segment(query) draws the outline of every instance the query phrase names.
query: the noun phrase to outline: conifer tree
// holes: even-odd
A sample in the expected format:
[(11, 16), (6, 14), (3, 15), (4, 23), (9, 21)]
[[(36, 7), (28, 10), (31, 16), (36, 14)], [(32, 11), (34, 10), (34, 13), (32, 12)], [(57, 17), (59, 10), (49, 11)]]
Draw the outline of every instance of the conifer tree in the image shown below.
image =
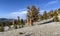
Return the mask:
[(3, 26), (3, 24), (0, 20), (0, 26)]
[(25, 25), (25, 23), (23, 19), (21, 19), (21, 24), (23, 28), (23, 25)]
[(0, 32), (3, 32), (4, 30), (4, 28), (2, 27), (4, 27), (2, 22), (0, 20)]
[(54, 22), (59, 22), (59, 20), (57, 16), (54, 17)]
[(38, 18), (39, 11), (39, 7), (38, 9), (34, 6), (30, 6), (32, 7), (28, 6), (27, 8), (28, 10), (27, 17), (27, 21), (29, 22), (27, 22), (29, 25), (33, 25), (33, 22), (38, 21), (39, 16)]
[(57, 11), (55, 9), (54, 14), (54, 22), (59, 22)]
[(58, 14), (60, 14), (60, 8), (57, 10)]
[(58, 15), (56, 9), (54, 12), (54, 16), (57, 16)]
[(18, 15), (18, 25), (21, 25), (20, 18)]
[(32, 23), (31, 24), (36, 21), (38, 20), (39, 8), (38, 9), (34, 6), (30, 7), (28, 5), (27, 10), (28, 8), (27, 19), (29, 19), (29, 22), (31, 19)]
[(7, 25), (10, 29), (11, 27), (10, 28), (11, 25), (9, 21), (8, 20), (6, 23), (6, 27)]
[(14, 28), (17, 29), (18, 21), (16, 20), (14, 20)]
[(49, 13), (48, 11), (48, 17), (51, 18), (54, 16), (54, 13), (52, 9)]
[(23, 19), (21, 19), (21, 25), (25, 25), (25, 23)]
[(44, 11), (43, 15), (44, 19), (48, 19), (48, 16), (46, 11)]
[(39, 14), (39, 19), (41, 20), (45, 19), (43, 17), (43, 15)]

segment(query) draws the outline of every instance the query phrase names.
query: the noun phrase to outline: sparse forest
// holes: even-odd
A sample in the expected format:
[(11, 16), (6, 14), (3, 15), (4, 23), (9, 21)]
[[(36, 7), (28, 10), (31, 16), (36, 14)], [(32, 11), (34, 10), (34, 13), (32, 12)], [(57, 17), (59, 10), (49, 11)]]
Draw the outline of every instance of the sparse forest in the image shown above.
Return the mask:
[[(14, 27), (15, 29), (23, 27), (28, 22), (28, 24), (33, 25), (34, 22), (37, 22), (39, 20), (39, 21), (46, 20), (54, 17), (53, 22), (59, 22), (58, 16), (60, 14), (60, 8), (56, 10), (52, 10), (48, 12), (45, 10), (44, 13), (42, 14), (39, 12), (40, 10), (39, 8), (37, 8), (35, 6), (29, 6), (27, 7), (27, 14), (26, 14), (27, 16), (26, 16), (26, 22), (23, 19), (20, 19), (20, 17), (19, 16), (17, 17), (19, 19), (12, 21), (12, 22), (8, 21), (5, 22), (6, 25), (5, 26), (8, 26), (9, 28), (11, 28), (11, 25), (14, 25)], [(3, 22), (0, 21), (0, 31), (3, 31), (4, 28), (3, 29), (4, 25)], [(12, 22), (14, 22), (12, 23)], [(14, 24), (13, 24), (14, 23)], [(18, 27), (19, 26), (19, 27)]]
[(52, 10), (48, 12), (47, 13), (46, 9), (42, 15), (39, 11), (40, 11), (39, 7), (38, 9), (34, 6), (30, 6), (32, 7), (28, 6), (28, 11), (27, 16), (28, 22), (27, 20), (28, 24), (33, 24), (33, 22), (35, 22), (39, 20), (40, 20), (40, 21), (49, 19), (54, 17), (53, 22), (59, 22), (58, 16), (60, 12), (60, 9), (54, 10)]

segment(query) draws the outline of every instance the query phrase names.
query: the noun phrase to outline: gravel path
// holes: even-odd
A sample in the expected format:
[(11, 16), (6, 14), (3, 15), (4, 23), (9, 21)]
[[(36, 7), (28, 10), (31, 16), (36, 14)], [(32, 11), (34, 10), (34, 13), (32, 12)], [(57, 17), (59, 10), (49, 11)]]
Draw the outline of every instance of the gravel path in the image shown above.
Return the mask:
[[(38, 25), (34, 26), (26, 27), (19, 29), (17, 29), (9, 31), (4, 32), (0, 32), (0, 36), (60, 36), (60, 22), (55, 23), (57, 22), (52, 22), (54, 23), (49, 23), (42, 25)], [(19, 34), (19, 32), (25, 33), (23, 34)]]

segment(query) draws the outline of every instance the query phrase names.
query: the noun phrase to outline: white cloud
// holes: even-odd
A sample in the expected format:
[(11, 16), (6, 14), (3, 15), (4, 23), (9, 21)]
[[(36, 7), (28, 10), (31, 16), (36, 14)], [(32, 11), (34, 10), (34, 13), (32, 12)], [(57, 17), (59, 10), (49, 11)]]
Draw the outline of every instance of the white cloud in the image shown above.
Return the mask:
[(19, 16), (21, 17), (19, 18), (26, 19), (27, 10), (21, 10), (23, 11), (14, 12), (10, 13), (10, 16), (14, 18), (18, 18), (16, 17)]
[(39, 12), (44, 12), (46, 10), (42, 10)]
[[(10, 16), (14, 18), (18, 18), (16, 17), (19, 16), (21, 17), (19, 18), (26, 19), (27, 11), (28, 10), (21, 10), (23, 11), (15, 12), (10, 13)], [(46, 10), (41, 10), (40, 13), (43, 14), (43, 12)]]
[(15, 12), (10, 13), (13, 15), (21, 14), (19, 15), (23, 14), (26, 14), (27, 13), (26, 9), (25, 11)]
[(57, 1), (56, 0), (54, 1), (49, 2), (45, 5), (49, 5), (57, 3)]
[(40, 14), (44, 14), (42, 13), (46, 10), (40, 10)]

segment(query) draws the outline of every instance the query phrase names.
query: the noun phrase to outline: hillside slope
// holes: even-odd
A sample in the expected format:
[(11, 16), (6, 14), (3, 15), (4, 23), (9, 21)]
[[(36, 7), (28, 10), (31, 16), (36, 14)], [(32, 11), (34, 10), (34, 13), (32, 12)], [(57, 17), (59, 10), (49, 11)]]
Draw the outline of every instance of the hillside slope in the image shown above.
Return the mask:
[[(25, 27), (20, 29), (17, 29), (5, 32), (0, 32), (0, 36), (60, 36), (60, 22), (55, 23), (57, 22), (52, 22), (54, 23), (49, 23), (42, 25), (38, 25), (29, 27)], [(25, 34), (19, 34), (19, 32), (23, 32)]]

